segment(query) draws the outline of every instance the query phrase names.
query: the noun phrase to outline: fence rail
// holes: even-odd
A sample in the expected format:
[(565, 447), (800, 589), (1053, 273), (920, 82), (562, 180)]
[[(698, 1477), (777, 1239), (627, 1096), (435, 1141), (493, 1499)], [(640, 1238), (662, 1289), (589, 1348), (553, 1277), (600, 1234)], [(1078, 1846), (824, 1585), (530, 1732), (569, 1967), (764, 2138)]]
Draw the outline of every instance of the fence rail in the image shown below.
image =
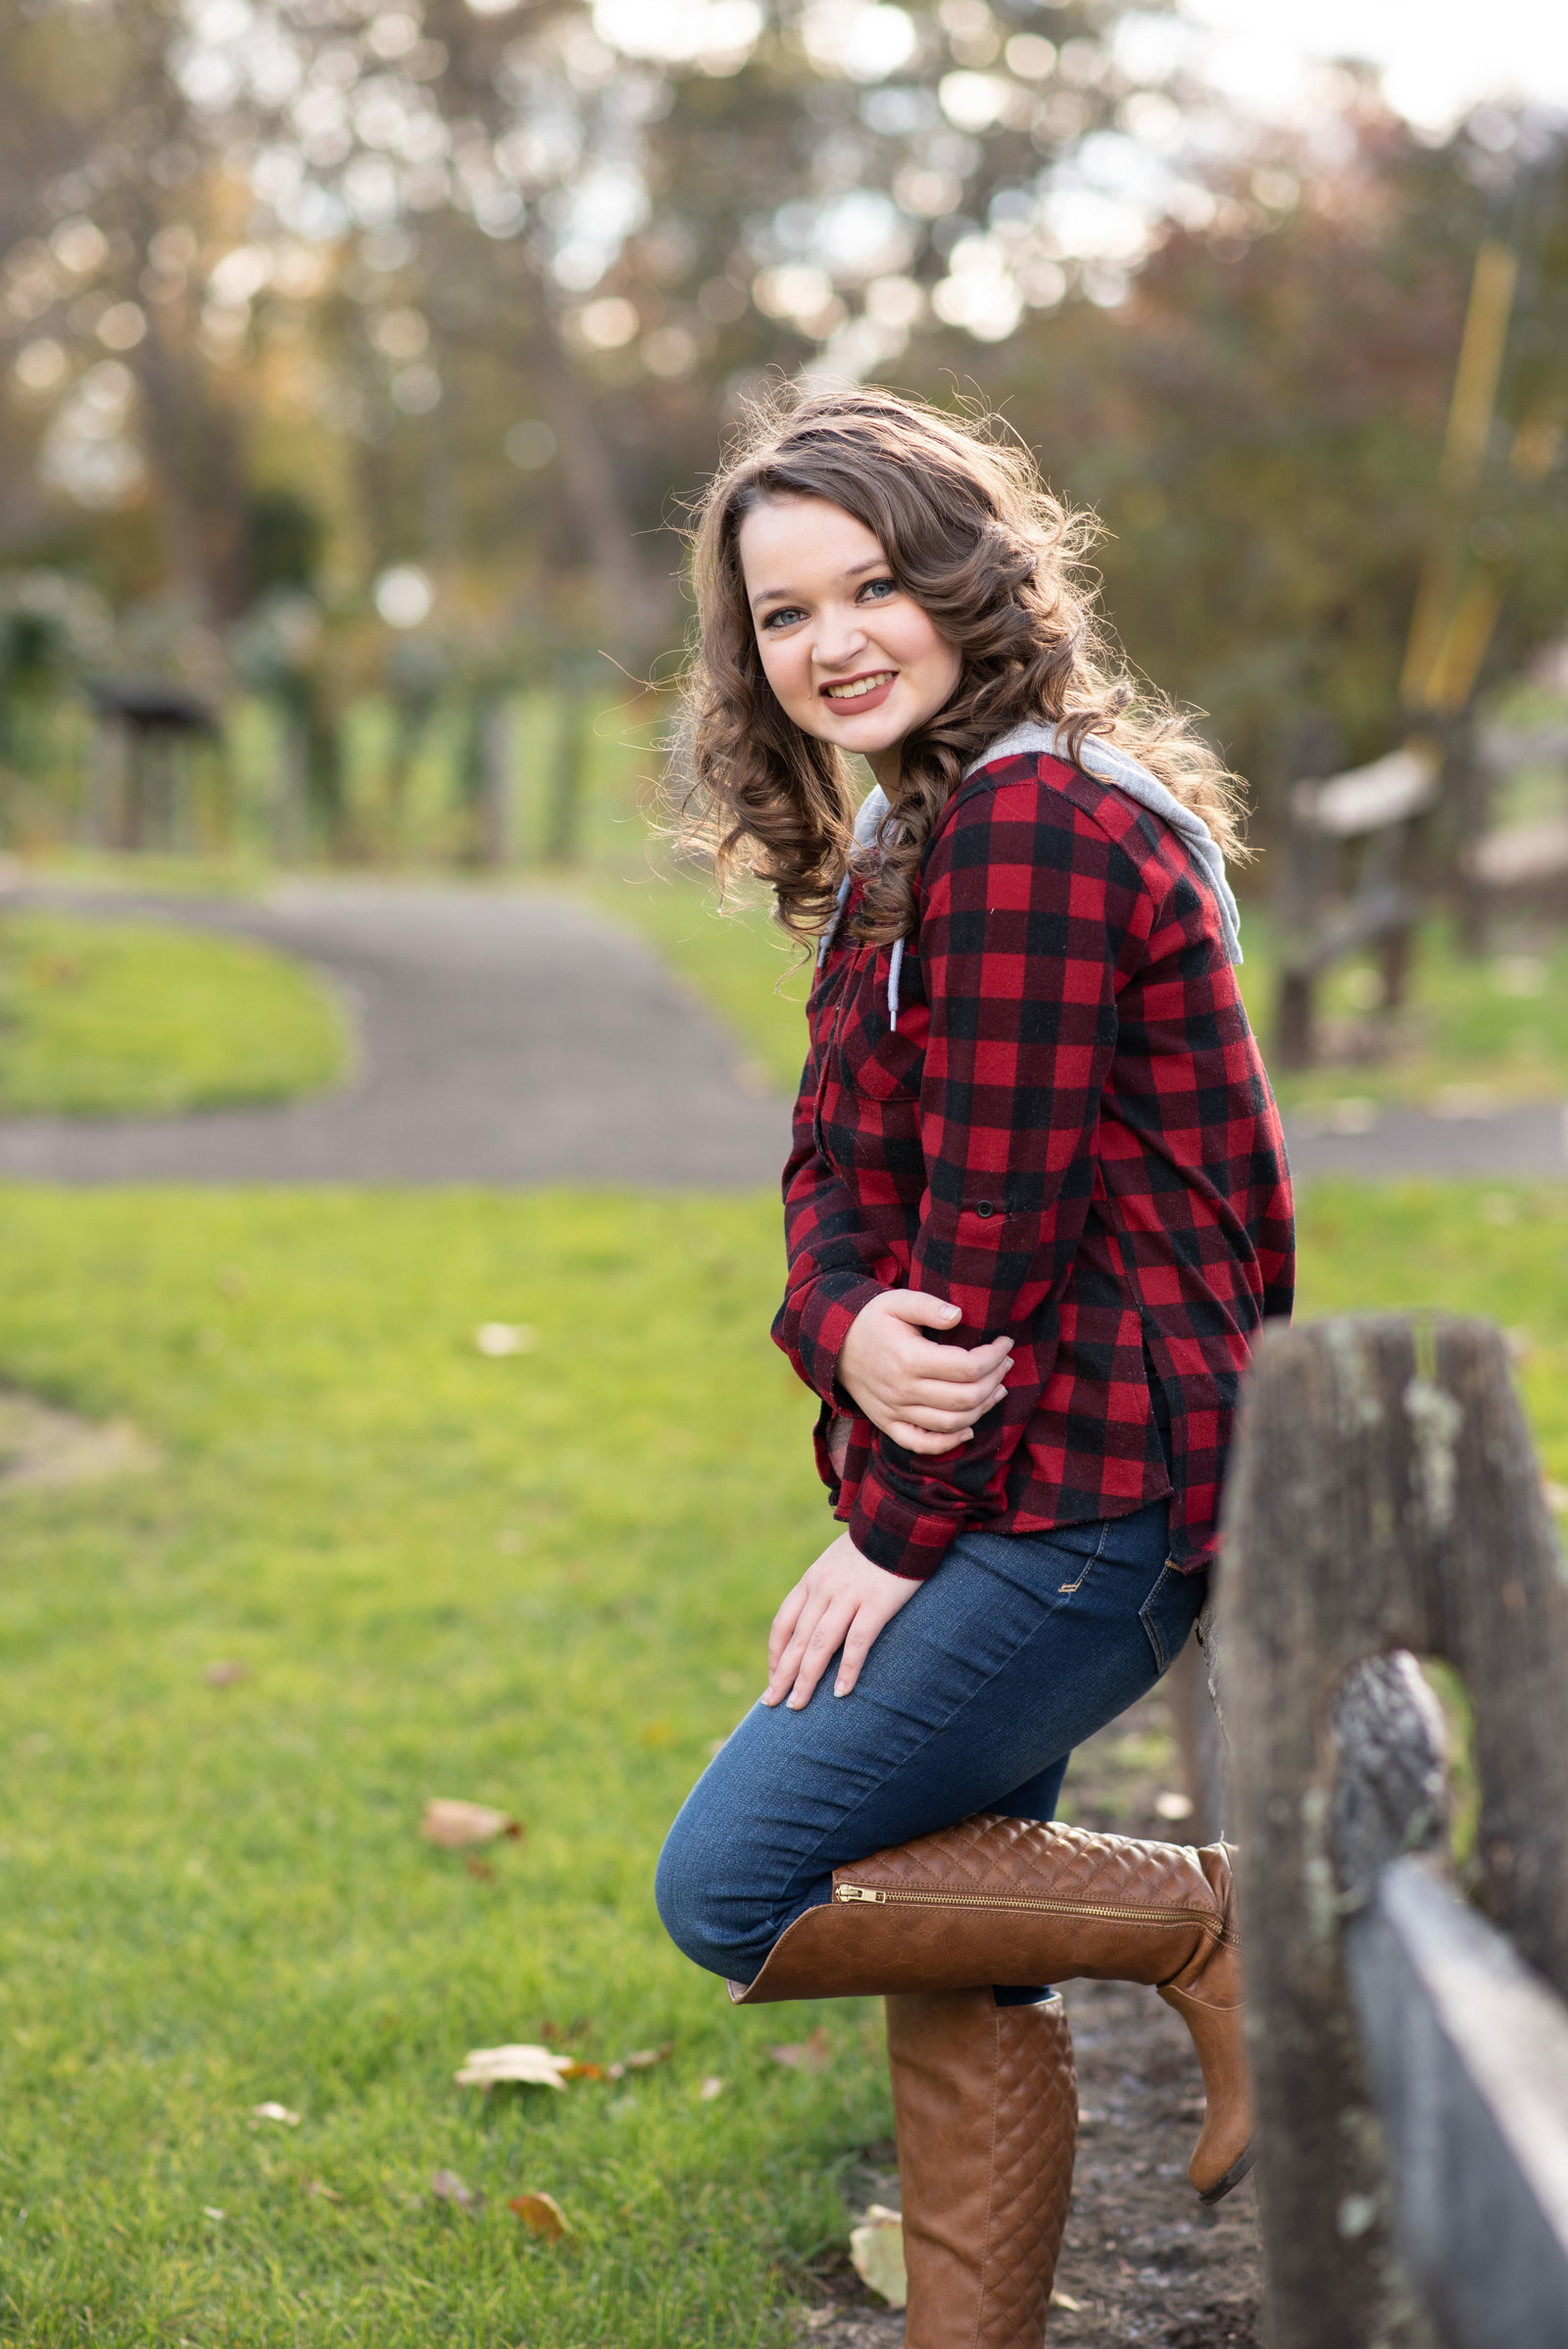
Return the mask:
[[(1379, 1319), (1270, 1333), (1255, 1364), (1230, 1487), (1219, 1604), (1222, 1693), (1231, 1730), (1258, 2118), (1270, 2349), (1568, 2349), (1568, 1586), (1499, 1333), (1478, 1323)], [(1468, 1690), (1481, 1801), (1474, 1853), (1478, 1915), (1449, 1882), (1442, 1716), (1411, 1659), (1444, 1658)]]

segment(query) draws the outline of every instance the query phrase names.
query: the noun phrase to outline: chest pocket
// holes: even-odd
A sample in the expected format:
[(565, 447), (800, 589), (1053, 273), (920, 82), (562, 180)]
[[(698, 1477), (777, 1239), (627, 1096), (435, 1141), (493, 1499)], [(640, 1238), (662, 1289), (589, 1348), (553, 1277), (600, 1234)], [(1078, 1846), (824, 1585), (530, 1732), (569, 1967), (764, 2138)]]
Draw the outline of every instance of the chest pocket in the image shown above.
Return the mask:
[(857, 1095), (877, 1102), (911, 1102), (917, 1098), (922, 1081), (929, 1017), (914, 957), (906, 953), (901, 976), (899, 1025), (892, 1026), (887, 994), (891, 949), (862, 950), (861, 966), (846, 991), (840, 1017), (836, 1054), (843, 1082)]

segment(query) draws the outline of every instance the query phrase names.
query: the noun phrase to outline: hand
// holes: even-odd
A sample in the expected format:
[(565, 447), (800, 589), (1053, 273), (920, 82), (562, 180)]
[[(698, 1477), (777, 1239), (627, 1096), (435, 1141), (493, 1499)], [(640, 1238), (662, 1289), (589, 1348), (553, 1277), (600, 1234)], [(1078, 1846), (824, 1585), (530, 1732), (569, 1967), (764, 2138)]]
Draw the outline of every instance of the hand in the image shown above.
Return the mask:
[(918, 1334), (922, 1327), (953, 1327), (959, 1319), (959, 1307), (919, 1292), (891, 1289), (869, 1301), (855, 1319), (837, 1358), (836, 1377), (867, 1418), (910, 1451), (929, 1455), (952, 1451), (972, 1436), (975, 1423), (1005, 1393), (1003, 1380), (1013, 1365), (1010, 1338), (1004, 1336), (971, 1350), (938, 1344)]
[(802, 1709), (808, 1701), (830, 1657), (843, 1648), (834, 1694), (846, 1697), (855, 1687), (865, 1658), (882, 1629), (921, 1586), (917, 1580), (894, 1575), (862, 1557), (846, 1532), (833, 1542), (787, 1595), (773, 1620), (768, 1642), (769, 1680), (761, 1701), (772, 1707), (787, 1695), (789, 1709)]

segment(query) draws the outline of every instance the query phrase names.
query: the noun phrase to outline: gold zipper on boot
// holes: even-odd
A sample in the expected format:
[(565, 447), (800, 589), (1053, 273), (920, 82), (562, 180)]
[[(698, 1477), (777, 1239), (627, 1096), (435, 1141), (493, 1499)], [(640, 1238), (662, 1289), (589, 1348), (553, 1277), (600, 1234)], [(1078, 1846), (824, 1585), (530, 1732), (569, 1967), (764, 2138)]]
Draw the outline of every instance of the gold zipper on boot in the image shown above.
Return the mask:
[(843, 1883), (834, 1886), (834, 1901), (974, 1907), (984, 1909), (1024, 1911), (1109, 1921), (1164, 1925), (1192, 1922), (1221, 1940), (1225, 1937), (1223, 1924), (1210, 1913), (1184, 1908), (1130, 1907), (1070, 1902), (1024, 1895), (1001, 1895), (956, 1891), (926, 1891), (903, 1888), (887, 1889)]

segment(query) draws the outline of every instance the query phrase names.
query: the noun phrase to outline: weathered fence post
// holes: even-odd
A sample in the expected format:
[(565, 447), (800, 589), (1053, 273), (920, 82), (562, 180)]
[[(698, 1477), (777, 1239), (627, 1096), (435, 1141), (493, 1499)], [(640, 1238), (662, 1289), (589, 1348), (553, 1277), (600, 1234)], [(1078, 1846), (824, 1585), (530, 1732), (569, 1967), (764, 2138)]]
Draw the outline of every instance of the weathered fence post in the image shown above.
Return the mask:
[[(1270, 2349), (1385, 2349), (1431, 2339), (1393, 2241), (1385, 2143), (1346, 1978), (1347, 1922), (1366, 1899), (1354, 1804), (1343, 1792), (1341, 1759), (1375, 1747), (1398, 1691), (1391, 1663), (1369, 1681), (1355, 1669), (1399, 1651), (1444, 1657), (1462, 1675), (1474, 1709), (1474, 1748), (1482, 1794), (1477, 1855), (1481, 1904), (1543, 1982), (1568, 1997), (1568, 1588), (1499, 1333), (1481, 1323), (1372, 1319), (1268, 1331), (1254, 1366), (1228, 1493), (1219, 1603), (1223, 1691), (1236, 1764), (1233, 1782), (1259, 2129)], [(1407, 1684), (1404, 1792), (1386, 1801), (1381, 1857), (1434, 1840), (1430, 1753)], [(1384, 1926), (1405, 1901), (1403, 1932), (1422, 1896), (1405, 1873), (1426, 1863), (1400, 1859), (1378, 1878)], [(1516, 2334), (1517, 2349), (1568, 2340), (1568, 2307), (1560, 2332)], [(1483, 2338), (1441, 2322), (1446, 2339)]]

